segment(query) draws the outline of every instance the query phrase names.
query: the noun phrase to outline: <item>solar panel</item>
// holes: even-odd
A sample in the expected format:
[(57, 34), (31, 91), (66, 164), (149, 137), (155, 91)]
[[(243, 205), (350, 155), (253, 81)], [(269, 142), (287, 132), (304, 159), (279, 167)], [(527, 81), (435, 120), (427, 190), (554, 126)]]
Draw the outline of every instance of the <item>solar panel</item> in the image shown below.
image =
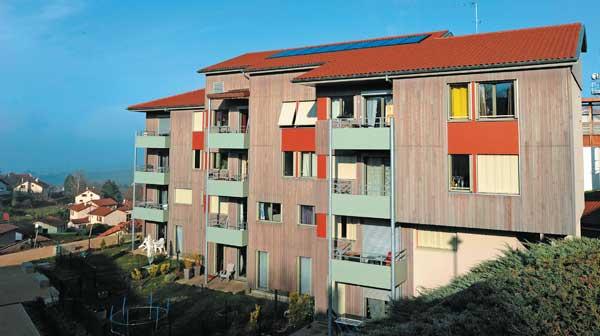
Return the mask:
[(419, 43), (430, 36), (428, 35), (416, 35), (412, 36), (395, 38), (377, 40), (356, 42), (343, 43), (339, 44), (322, 46), (310, 47), (294, 49), (282, 51), (268, 57), (270, 58), (276, 58), (294, 56), (333, 52), (378, 47), (387, 46), (409, 44)]

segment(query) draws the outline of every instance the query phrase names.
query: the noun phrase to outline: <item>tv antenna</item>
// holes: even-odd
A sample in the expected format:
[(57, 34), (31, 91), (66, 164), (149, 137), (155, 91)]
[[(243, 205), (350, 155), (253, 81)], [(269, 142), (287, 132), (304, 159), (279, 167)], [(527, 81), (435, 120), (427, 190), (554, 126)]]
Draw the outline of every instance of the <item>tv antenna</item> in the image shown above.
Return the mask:
[(476, 0), (470, 2), (471, 6), (473, 6), (474, 10), (475, 20), (475, 32), (478, 33), (479, 31), (479, 25), (481, 22), (481, 20), (479, 20), (478, 9), (478, 1)]

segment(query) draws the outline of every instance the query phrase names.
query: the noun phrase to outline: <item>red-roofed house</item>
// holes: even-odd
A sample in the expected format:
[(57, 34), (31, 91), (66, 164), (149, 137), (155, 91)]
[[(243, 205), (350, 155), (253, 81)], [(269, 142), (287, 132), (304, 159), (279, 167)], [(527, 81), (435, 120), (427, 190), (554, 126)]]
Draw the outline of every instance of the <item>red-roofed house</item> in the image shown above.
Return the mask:
[(99, 207), (108, 207), (112, 209), (116, 209), (118, 205), (118, 204), (114, 199), (110, 198), (103, 198), (99, 199), (94, 199), (88, 202), (94, 206)]
[(96, 208), (95, 206), (89, 203), (76, 203), (78, 204), (73, 204), (68, 207), (69, 209), (69, 219), (71, 220), (83, 218), (88, 216), (89, 212)]
[(90, 224), (104, 224), (108, 225), (113, 226), (123, 221), (127, 220), (128, 216), (127, 212), (119, 209), (115, 209), (108, 207), (100, 207), (93, 210), (89, 213), (89, 220)]
[[(246, 53), (201, 69), (207, 88), (128, 107), (146, 114), (146, 130), (136, 137), (136, 146), (145, 150), (133, 180), (144, 188), (133, 209), (133, 217), (144, 221), (143, 233), (166, 239), (169, 254), (203, 254), (210, 275), (234, 265), (234, 277), (247, 282), (252, 290), (298, 291), (314, 296), (316, 311), (374, 317), (376, 311), (384, 312), (390, 297), (419, 295), (422, 289), (440, 287), (484, 260), (495, 258), (501, 249), (523, 247), (521, 240), (544, 236), (561, 237), (581, 235), (580, 219), (584, 209), (581, 113), (581, 89), (583, 85), (580, 56), (587, 48), (586, 31), (580, 23), (457, 36), (447, 31), (439, 31), (294, 48)], [(333, 288), (333, 300), (328, 300), (328, 289)]]
[(93, 200), (97, 200), (101, 199), (101, 196), (95, 190), (95, 189), (86, 188), (86, 190), (82, 192), (75, 196), (75, 204), (87, 204)]
[(23, 239), (23, 235), (19, 232), (19, 228), (17, 226), (10, 224), (0, 224), (0, 247), (14, 243)]

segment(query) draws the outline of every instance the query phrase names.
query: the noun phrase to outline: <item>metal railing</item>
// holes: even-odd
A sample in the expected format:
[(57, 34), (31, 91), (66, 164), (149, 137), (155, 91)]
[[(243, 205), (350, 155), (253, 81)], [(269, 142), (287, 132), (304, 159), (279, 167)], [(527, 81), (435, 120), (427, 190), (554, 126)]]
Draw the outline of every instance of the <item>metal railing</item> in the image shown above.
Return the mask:
[(594, 122), (582, 122), (582, 130), (584, 135), (595, 134), (600, 134), (600, 121), (596, 121)]
[(389, 118), (381, 117), (373, 117), (375, 118), (357, 119), (344, 118), (332, 119), (332, 127), (335, 128), (377, 128), (390, 127), (390, 122)]
[(238, 127), (234, 127), (230, 126), (226, 125), (228, 126), (210, 126), (209, 130), (211, 134), (212, 133), (247, 133), (248, 129), (248, 125), (243, 125)]
[(156, 167), (153, 165), (142, 165), (136, 167), (136, 171), (140, 172), (144, 172), (163, 173), (167, 173), (169, 172), (169, 168), (167, 167)]
[(338, 194), (364, 195), (379, 196), (389, 196), (391, 187), (389, 182), (384, 184), (358, 184), (356, 180), (346, 179), (334, 179), (333, 184), (333, 193)]
[(168, 204), (162, 204), (155, 202), (144, 201), (140, 201), (135, 203), (135, 207), (139, 207), (144, 208), (162, 210), (167, 210), (168, 208)]
[(216, 227), (233, 230), (247, 230), (247, 222), (233, 223), (229, 223), (229, 217), (225, 215), (215, 214), (209, 214), (208, 226), (212, 227)]
[[(334, 244), (333, 259), (348, 261), (385, 266), (391, 266), (391, 252), (384, 254), (378, 254), (358, 252), (353, 251), (354, 242), (346, 239), (333, 239)], [(396, 253), (394, 260), (398, 261), (406, 257), (406, 250), (403, 250)]]
[(591, 84), (591, 94), (594, 95), (600, 95), (600, 81), (593, 81)]
[(141, 136), (168, 136), (170, 135), (170, 131), (161, 131), (163, 132), (155, 131), (143, 130), (137, 132), (136, 135)]
[(230, 181), (245, 181), (247, 177), (247, 175), (236, 174), (232, 174), (226, 169), (211, 169), (208, 174), (208, 178), (211, 180)]

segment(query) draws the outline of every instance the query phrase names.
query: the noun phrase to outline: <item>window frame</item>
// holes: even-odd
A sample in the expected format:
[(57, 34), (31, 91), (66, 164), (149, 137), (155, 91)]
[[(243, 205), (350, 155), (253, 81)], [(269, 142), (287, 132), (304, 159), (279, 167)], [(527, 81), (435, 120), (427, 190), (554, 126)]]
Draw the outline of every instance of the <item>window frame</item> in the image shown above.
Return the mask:
[[(518, 119), (519, 114), (518, 107), (518, 83), (516, 79), (507, 79), (505, 80), (479, 81), (475, 82), (474, 88), (475, 94), (475, 98), (476, 120), (479, 121), (499, 121), (514, 120)], [(494, 106), (498, 105), (497, 104), (496, 91), (496, 85), (504, 83), (508, 83), (512, 84), (513, 92), (513, 115), (509, 115), (497, 116), (497, 109), (494, 107), (494, 116), (482, 116), (480, 108), (480, 85), (485, 84), (494, 84)]]
[(334, 96), (330, 97), (329, 102), (329, 117), (334, 120), (333, 113), (333, 104), (334, 100), (341, 100), (342, 104), (341, 109), (342, 113), (345, 111), (346, 102), (343, 100), (349, 98), (352, 108), (352, 116), (346, 116), (342, 114), (337, 116), (336, 115), (335, 119), (356, 119), (356, 112), (355, 108), (354, 95), (341, 95), (337, 96)]
[[(282, 177), (287, 178), (291, 178), (295, 177), (296, 165), (296, 156), (294, 151), (283, 151), (282, 154), (282, 164), (281, 162)], [(291, 170), (292, 174), (291, 175), (287, 175), (285, 174), (286, 162), (286, 154), (291, 154), (292, 158), (292, 165)]]
[[(473, 178), (473, 154), (448, 154), (448, 169), (447, 178), (448, 188), (449, 192), (466, 193), (474, 193)], [(452, 157), (460, 155), (468, 157), (469, 167), (469, 188), (460, 188), (452, 187)]]
[[(472, 120), (473, 112), (472, 100), (471, 98), (473, 93), (472, 88), (473, 86), (471, 82), (454, 82), (447, 84), (447, 92), (448, 96), (447, 101), (447, 120), (450, 122), (464, 122)], [(456, 118), (452, 117), (452, 88), (455, 86), (460, 86), (465, 84), (467, 87), (467, 118)]]
[[(296, 152), (299, 157), (297, 160), (298, 164), (298, 176), (296, 177), (303, 178), (315, 178), (316, 176), (317, 164), (316, 153), (314, 152), (300, 151), (302, 152)], [(308, 154), (309, 158), (310, 161), (309, 166), (310, 171), (309, 174), (305, 176), (303, 173), (303, 169), (304, 157), (305, 154)]]
[[(201, 170), (202, 168), (202, 155), (201, 150), (193, 149), (192, 152), (193, 152), (192, 159), (192, 169), (195, 170)], [(196, 154), (198, 154), (198, 157), (196, 157)]]
[[(264, 222), (279, 223), (283, 223), (283, 208), (281, 203), (274, 202), (258, 201), (257, 204), (257, 213), (256, 220), (259, 221)], [(260, 209), (261, 203), (263, 203), (271, 206), (267, 208), (267, 215), (270, 211), (271, 214), (270, 219), (261, 219), (260, 216)], [(273, 220), (273, 205), (278, 203), (279, 207), (279, 213), (280, 219), (279, 221), (275, 220)]]
[[(298, 225), (308, 226), (312, 227), (316, 226), (316, 207), (313, 205), (302, 204), (298, 204), (298, 208), (297, 214), (298, 216), (297, 221)], [(306, 223), (302, 223), (302, 207), (308, 207), (312, 208), (312, 224)]]

